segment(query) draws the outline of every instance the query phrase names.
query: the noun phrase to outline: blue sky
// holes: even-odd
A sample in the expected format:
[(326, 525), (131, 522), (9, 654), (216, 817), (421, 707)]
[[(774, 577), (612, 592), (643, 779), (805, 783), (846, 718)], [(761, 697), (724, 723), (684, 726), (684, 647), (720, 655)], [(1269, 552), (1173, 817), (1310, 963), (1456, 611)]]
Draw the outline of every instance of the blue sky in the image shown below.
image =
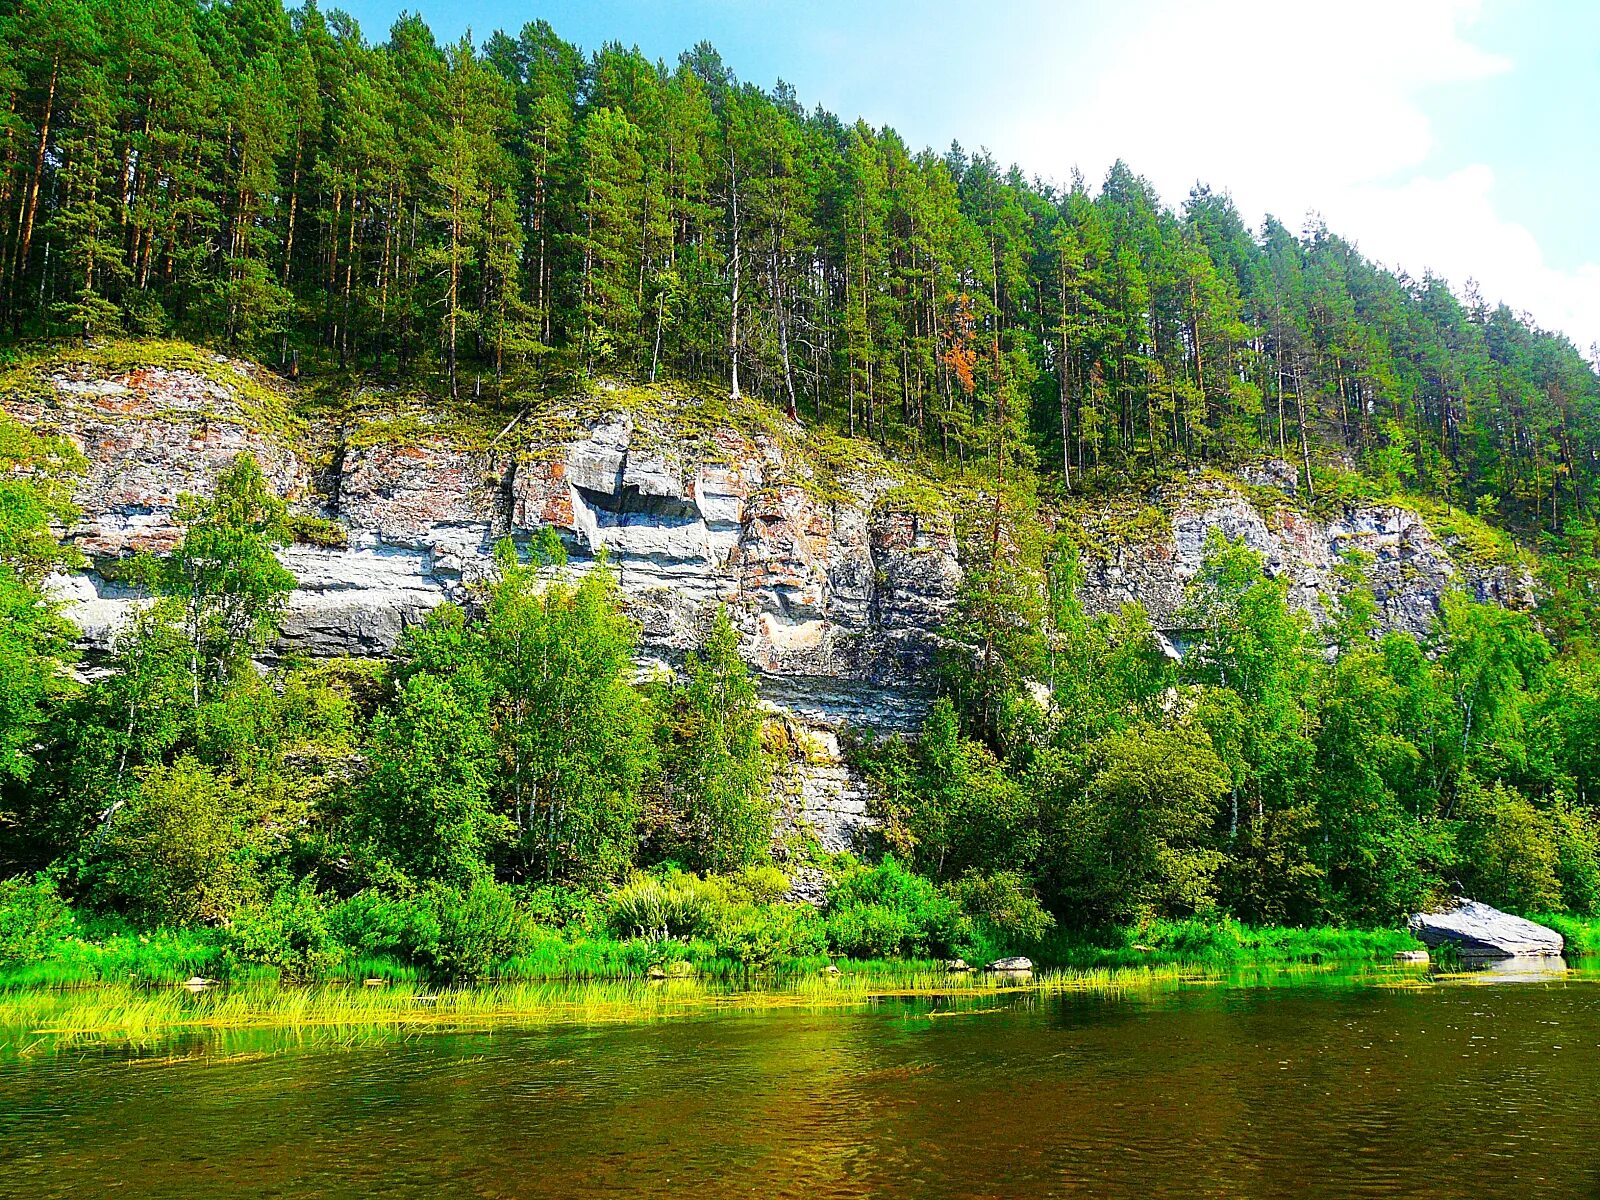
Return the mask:
[(344, 0), (371, 40), (379, 41), (402, 6), (420, 12), (442, 37), (470, 28), (478, 39), (541, 17), (586, 49), (617, 39), (670, 62), (694, 41), (710, 39), (741, 78), (769, 87), (780, 77), (797, 87), (803, 102), (894, 127), (913, 144), (984, 146), (1032, 174), (1063, 181), (1076, 165), (1094, 182), (1119, 155), (1178, 203), (1198, 178), (1230, 192), (1251, 221), (1270, 211), (1295, 228), (1314, 210), (1378, 261), (1419, 274), (1428, 268), (1460, 284), (1473, 277), (1488, 300), (1503, 300), (1588, 347), (1600, 332), (1600, 0), (1124, 0), (1120, 3), (1038, 0), (997, 3), (733, 0), (565, 0), (536, 4), (494, 0)]

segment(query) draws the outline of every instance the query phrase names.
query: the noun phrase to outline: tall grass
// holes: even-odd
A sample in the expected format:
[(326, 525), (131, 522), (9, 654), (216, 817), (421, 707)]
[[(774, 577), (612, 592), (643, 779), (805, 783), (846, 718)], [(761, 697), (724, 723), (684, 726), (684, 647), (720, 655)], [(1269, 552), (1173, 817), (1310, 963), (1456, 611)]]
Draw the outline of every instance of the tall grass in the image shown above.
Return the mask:
[(984, 973), (955, 977), (933, 964), (898, 965), (887, 970), (801, 975), (761, 989), (735, 988), (691, 980), (590, 983), (520, 983), (434, 991), (424, 986), (371, 987), (322, 985), (300, 988), (250, 985), (191, 993), (182, 988), (109, 985), (85, 990), (12, 992), (0, 997), (0, 1046), (16, 1050), (71, 1047), (106, 1042), (153, 1043), (192, 1033), (254, 1029), (376, 1032), (439, 1029), (539, 1028), (554, 1025), (645, 1021), (712, 1013), (798, 1007), (839, 1008), (893, 998), (934, 998), (951, 1003), (1015, 993), (1123, 992), (1179, 983), (1183, 974), (1172, 968), (1050, 973), (1023, 982)]
[(993, 1010), (996, 999), (1085, 994), (1120, 996), (1231, 982), (1248, 986), (1417, 984), (1427, 975), (1385, 967), (1377, 972), (1310, 965), (1245, 969), (1230, 976), (1174, 964), (1041, 972), (1023, 978), (980, 972), (953, 974), (940, 963), (847, 963), (836, 975), (813, 971), (766, 979), (761, 987), (741, 986), (706, 979), (547, 983), (509, 982), (469, 988), (436, 989), (424, 984), (277, 986), (262, 981), (192, 994), (179, 986), (143, 987), (122, 984), (64, 991), (28, 990), (0, 994), (0, 1057), (119, 1045), (145, 1049), (180, 1046), (208, 1051), (238, 1046), (249, 1035), (326, 1038), (339, 1042), (424, 1031), (481, 1031), (644, 1022), (791, 1008), (832, 1009), (900, 1003), (912, 1017)]
[(103, 983), (159, 984), (180, 982), (194, 976), (221, 977), (230, 970), (226, 952), (213, 931), (198, 929), (162, 929), (144, 935), (118, 931), (93, 940), (75, 937), (59, 940), (48, 958), (0, 967), (0, 990), (46, 987), (78, 987)]
[(1129, 967), (1136, 965), (1176, 965), (1228, 971), (1240, 968), (1297, 964), (1360, 963), (1391, 960), (1397, 951), (1420, 949), (1423, 945), (1406, 930), (1317, 927), (1253, 927), (1227, 919), (1202, 921), (1158, 921), (1139, 927), (1085, 933), (1074, 931), (1061, 932), (1038, 946), (1038, 960), (1077, 969)]
[(1533, 920), (1550, 928), (1561, 934), (1565, 940), (1565, 951), (1567, 956), (1586, 956), (1600, 954), (1600, 917), (1584, 917), (1565, 914), (1546, 914), (1533, 916)]

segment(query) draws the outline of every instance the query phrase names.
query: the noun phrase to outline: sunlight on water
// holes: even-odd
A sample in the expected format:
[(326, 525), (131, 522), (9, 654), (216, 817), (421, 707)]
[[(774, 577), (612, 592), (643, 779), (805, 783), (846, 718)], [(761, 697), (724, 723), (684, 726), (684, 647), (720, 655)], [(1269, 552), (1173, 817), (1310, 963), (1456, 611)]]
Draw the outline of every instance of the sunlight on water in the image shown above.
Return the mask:
[[(1591, 973), (1547, 973), (1532, 982), (1504, 970), (1459, 978), (1383, 968), (1361, 972), (1301, 972), (1227, 983), (1152, 981), (1138, 987), (983, 989), (942, 997), (910, 985), (828, 992), (826, 981), (761, 996), (686, 986), (566, 989), (564, 1017), (531, 1029), (506, 1016), (475, 1030), (367, 1024), (191, 1029), (136, 1045), (76, 1043), (0, 1059), (0, 1197), (734, 1196), (1036, 1197), (1319, 1196), (1529, 1197), (1593, 1195), (1600, 1184), (1600, 992)], [(563, 990), (543, 989), (547, 1018)]]

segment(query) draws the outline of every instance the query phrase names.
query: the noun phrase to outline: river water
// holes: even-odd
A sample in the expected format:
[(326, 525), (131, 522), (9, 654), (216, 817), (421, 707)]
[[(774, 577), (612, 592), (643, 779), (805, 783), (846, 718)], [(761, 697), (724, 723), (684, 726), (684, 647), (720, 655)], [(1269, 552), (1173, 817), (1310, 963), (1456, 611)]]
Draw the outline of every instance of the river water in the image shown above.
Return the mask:
[(838, 1009), (803, 1007), (543, 1031), (389, 1036), (343, 1044), (267, 1034), (190, 1058), (103, 1050), (0, 1059), (0, 1195), (8, 1198), (411, 1197), (1097, 1197), (1600, 1197), (1600, 985), (1576, 974), (1554, 980), (1430, 986), (1195, 986), (1123, 996), (1013, 994), (972, 1002), (890, 999)]

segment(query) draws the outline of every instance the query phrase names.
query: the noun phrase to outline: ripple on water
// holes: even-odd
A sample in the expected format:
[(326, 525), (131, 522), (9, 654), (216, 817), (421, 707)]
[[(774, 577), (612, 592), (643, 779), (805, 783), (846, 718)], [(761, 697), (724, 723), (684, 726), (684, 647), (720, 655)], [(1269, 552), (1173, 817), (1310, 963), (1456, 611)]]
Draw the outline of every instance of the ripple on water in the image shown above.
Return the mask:
[(390, 1197), (451, 1195), (508, 1198), (587, 1196), (1030, 1197), (1565, 1197), (1597, 1194), (1600, 1074), (1589, 1066), (1600, 1041), (1600, 991), (1556, 983), (1499, 987), (1212, 989), (1135, 996), (992, 997), (959, 1012), (921, 1000), (837, 1010), (786, 1008), (686, 1020), (527, 1032), (443, 1033), (344, 1042), (268, 1035), (200, 1058), (173, 1051), (137, 1067), (125, 1057), (91, 1052), (0, 1063), (0, 1197)]

